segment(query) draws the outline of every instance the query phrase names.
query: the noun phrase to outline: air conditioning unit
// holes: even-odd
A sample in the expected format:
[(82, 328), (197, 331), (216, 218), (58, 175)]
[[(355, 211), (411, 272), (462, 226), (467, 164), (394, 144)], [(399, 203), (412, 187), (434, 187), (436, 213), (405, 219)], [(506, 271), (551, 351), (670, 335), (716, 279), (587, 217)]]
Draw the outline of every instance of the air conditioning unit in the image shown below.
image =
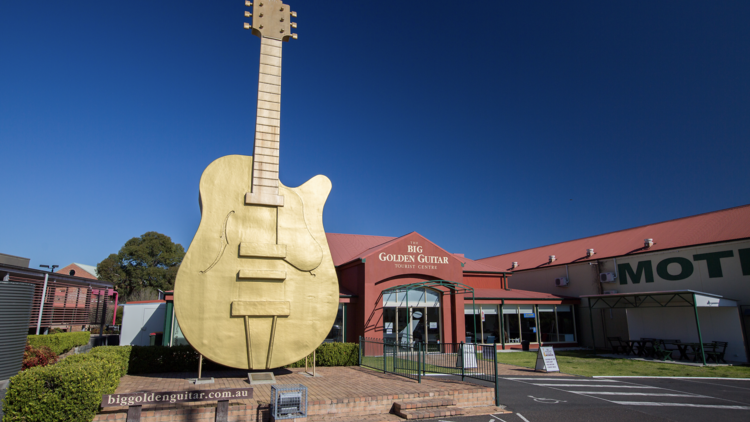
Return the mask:
[(560, 277), (555, 279), (555, 285), (558, 287), (563, 287), (568, 285), (569, 284), (569, 280), (565, 277)]
[(605, 294), (616, 294), (619, 292), (616, 290), (607, 290), (602, 292)]
[(605, 273), (600, 273), (600, 282), (604, 283), (609, 282), (614, 282), (616, 277), (616, 274), (611, 272), (607, 272)]

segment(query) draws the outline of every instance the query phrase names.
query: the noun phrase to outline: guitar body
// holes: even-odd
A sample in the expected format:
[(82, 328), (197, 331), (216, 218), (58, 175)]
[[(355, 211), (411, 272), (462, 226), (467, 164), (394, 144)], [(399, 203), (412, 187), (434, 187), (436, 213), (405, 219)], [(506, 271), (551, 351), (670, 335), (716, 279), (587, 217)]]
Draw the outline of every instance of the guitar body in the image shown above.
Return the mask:
[(323, 208), (331, 188), (331, 181), (325, 176), (317, 176), (297, 188), (289, 188), (279, 183), (279, 195), (283, 196), (284, 206), (246, 205), (245, 194), (250, 191), (254, 157), (233, 155), (218, 158), (205, 169), (200, 181), (201, 223), (179, 269), (174, 288), (175, 314), (185, 338), (201, 354), (212, 361), (231, 367), (246, 369), (276, 368), (295, 362), (307, 356), (324, 341), (334, 322), (338, 308), (338, 281), (323, 227), (322, 216)]

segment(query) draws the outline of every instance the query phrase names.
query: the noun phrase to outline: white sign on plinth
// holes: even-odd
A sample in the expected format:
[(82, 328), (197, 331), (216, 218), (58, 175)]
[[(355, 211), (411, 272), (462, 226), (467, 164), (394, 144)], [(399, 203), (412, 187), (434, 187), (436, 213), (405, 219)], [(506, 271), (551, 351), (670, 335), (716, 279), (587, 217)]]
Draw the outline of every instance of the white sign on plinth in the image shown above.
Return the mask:
[(539, 347), (537, 357), (535, 369), (536, 371), (555, 372), (560, 372), (559, 368), (553, 348), (554, 347)]
[(477, 359), (475, 345), (473, 344), (463, 344), (463, 359), (459, 356), (457, 356), (456, 368), (461, 368), (462, 359), (463, 360), (464, 368), (477, 368)]

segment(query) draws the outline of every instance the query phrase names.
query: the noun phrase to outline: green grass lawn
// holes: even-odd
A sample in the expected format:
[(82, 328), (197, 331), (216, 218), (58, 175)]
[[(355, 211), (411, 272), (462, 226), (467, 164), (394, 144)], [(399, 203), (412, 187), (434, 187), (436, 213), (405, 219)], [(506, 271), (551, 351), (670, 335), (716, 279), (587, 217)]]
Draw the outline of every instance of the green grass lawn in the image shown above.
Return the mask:
[[(569, 374), (588, 376), (673, 376), (706, 377), (750, 378), (750, 366), (702, 367), (630, 360), (626, 359), (600, 357), (593, 355), (591, 351), (556, 351), (556, 356), (561, 372)], [(537, 352), (504, 352), (498, 354), (498, 362), (529, 368), (535, 368)]]
[[(562, 373), (585, 376), (665, 376), (750, 378), (750, 366), (733, 366), (711, 367), (681, 365), (655, 362), (648, 362), (617, 358), (609, 358), (593, 355), (591, 351), (579, 350), (577, 351), (556, 351), (557, 360)], [(498, 363), (507, 364), (530, 368), (534, 368), (537, 352), (504, 352), (498, 354)], [(396, 373), (416, 373), (417, 365), (415, 361), (396, 359)], [(449, 366), (440, 368), (430, 365), (428, 356), (428, 362), (425, 368), (428, 372), (461, 374), (461, 370)], [(383, 357), (363, 357), (363, 364), (377, 370), (383, 370)], [(386, 356), (385, 365), (391, 373), (394, 367), (394, 362), (392, 356)]]

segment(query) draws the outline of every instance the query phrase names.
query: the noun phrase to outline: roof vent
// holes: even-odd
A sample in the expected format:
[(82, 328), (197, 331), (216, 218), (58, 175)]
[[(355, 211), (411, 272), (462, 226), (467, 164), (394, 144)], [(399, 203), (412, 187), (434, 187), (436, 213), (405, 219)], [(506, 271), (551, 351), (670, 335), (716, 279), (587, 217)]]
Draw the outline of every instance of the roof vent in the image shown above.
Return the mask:
[(69, 271), (69, 275), (74, 276), (75, 276), (76, 273), (74, 269), (72, 269)]
[(550, 255), (549, 258), (549, 263), (553, 263), (556, 259), (555, 255)]
[(652, 245), (653, 247), (654, 242), (652, 238), (648, 238), (644, 240), (644, 248), (650, 248)]
[(587, 254), (586, 252), (587, 257), (590, 257), (594, 255), (594, 249), (587, 249)]
[(512, 262), (512, 269), (514, 269), (518, 267), (519, 263), (517, 262)]

